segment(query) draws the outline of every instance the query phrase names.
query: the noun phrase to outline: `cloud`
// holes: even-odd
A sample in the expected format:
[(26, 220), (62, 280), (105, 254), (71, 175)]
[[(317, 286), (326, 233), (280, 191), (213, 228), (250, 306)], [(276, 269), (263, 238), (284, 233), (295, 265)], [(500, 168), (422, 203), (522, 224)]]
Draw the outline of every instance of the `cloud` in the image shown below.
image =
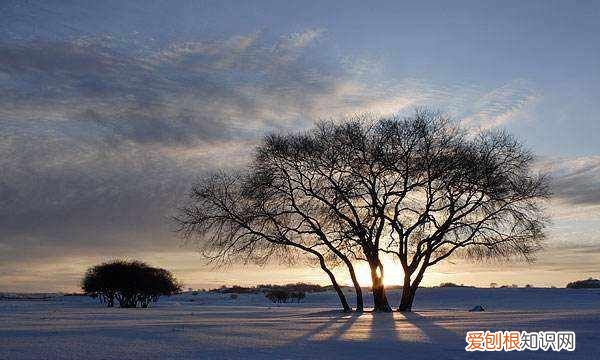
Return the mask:
[(106, 35), (54, 40), (0, 41), (0, 94), (0, 171), (0, 225), (3, 230), (0, 240), (3, 262), (60, 256), (66, 254), (113, 253), (135, 248), (168, 248), (177, 246), (166, 220), (198, 175), (215, 168), (238, 166), (247, 160), (256, 141), (268, 130), (307, 127), (320, 110), (320, 99), (346, 96), (338, 89), (350, 77), (329, 66), (332, 60), (304, 53), (324, 34), (322, 30), (310, 29), (303, 32), (279, 36), (272, 41), (259, 32), (219, 40), (173, 41), (162, 44)]
[(585, 205), (587, 206), (600, 205), (600, 156), (586, 156), (582, 157), (549, 159), (542, 160), (539, 165), (541, 169), (550, 172), (553, 178), (553, 191), (556, 199), (572, 205)]
[(503, 125), (513, 120), (519, 115), (533, 106), (542, 96), (532, 83), (523, 79), (515, 79), (503, 85), (482, 94), (478, 94), (474, 100), (474, 104), (463, 116), (463, 123), (471, 127), (483, 129), (487, 129)]
[(597, 257), (600, 253), (598, 243), (600, 235), (600, 156), (585, 156), (584, 157), (560, 158), (543, 158), (538, 161), (537, 169), (551, 174), (553, 196), (546, 209), (552, 221), (548, 231), (548, 246), (556, 253), (556, 262), (561, 262), (560, 266), (568, 266), (565, 264), (577, 264), (577, 268), (583, 270), (584, 264), (581, 259), (577, 260), (583, 252)]
[[(506, 119), (526, 105), (529, 94), (519, 82), (493, 90), (467, 84), (441, 85), (420, 79), (388, 79), (377, 59), (338, 56), (330, 51), (331, 45), (324, 29), (308, 29), (297, 33), (273, 35), (264, 30), (223, 38), (157, 41), (138, 35), (96, 35), (69, 37), (22, 39), (0, 38), (0, 224), (3, 230), (0, 240), (0, 272), (15, 264), (67, 256), (76, 257), (91, 253), (112, 256), (134, 250), (148, 252), (177, 247), (167, 219), (198, 176), (214, 168), (241, 166), (247, 161), (255, 144), (265, 132), (276, 130), (288, 131), (309, 127), (316, 119), (341, 117), (363, 112), (386, 114), (410, 110), (416, 105), (435, 105), (459, 118), (464, 115), (497, 125), (496, 117)], [(480, 100), (475, 109), (468, 108), (475, 98)]]

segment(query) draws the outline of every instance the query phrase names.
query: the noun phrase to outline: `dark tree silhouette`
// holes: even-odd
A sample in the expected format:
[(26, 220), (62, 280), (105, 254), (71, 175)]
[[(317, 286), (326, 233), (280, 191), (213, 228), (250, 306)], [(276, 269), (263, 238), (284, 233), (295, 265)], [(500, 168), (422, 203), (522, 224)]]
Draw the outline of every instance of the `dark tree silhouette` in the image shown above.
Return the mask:
[(521, 257), (529, 261), (544, 239), (544, 229), (547, 222), (541, 202), (550, 196), (548, 175), (532, 171), (534, 156), (506, 131), (493, 131), (470, 135), (453, 126), (442, 115), (418, 110), (413, 118), (403, 120), (389, 119), (379, 123), (376, 132), (380, 134), (380, 144), (373, 147), (382, 147), (380, 165), (373, 167), (385, 175), (378, 175), (379, 184), (371, 190), (378, 193), (381, 200), (372, 204), (379, 209), (390, 225), (390, 240), (382, 250), (396, 255), (404, 270), (403, 292), (399, 310), (410, 312), (416, 291), (426, 270), (454, 254), (473, 259)]
[(99, 298), (102, 303), (106, 303), (108, 307), (113, 307), (115, 298), (119, 303), (120, 307), (135, 307), (140, 306), (146, 308), (153, 302), (157, 301), (161, 295), (172, 295), (181, 292), (182, 287), (170, 272), (163, 269), (151, 267), (142, 262), (117, 260), (88, 268), (82, 282), (82, 288), (85, 294)]
[(545, 218), (539, 201), (550, 196), (547, 177), (530, 169), (535, 157), (507, 133), (500, 131), (471, 135), (454, 126), (441, 114), (419, 110), (410, 118), (389, 117), (372, 121), (362, 116), (340, 123), (320, 121), (314, 129), (298, 134), (271, 134), (258, 146), (255, 158), (247, 172), (235, 176), (223, 174), (215, 175), (194, 188), (191, 205), (184, 208), (177, 219), (187, 237), (199, 234), (204, 249), (215, 259), (237, 257), (263, 259), (291, 248), (314, 255), (328, 274), (344, 305), (345, 299), (329, 267), (341, 264), (347, 269), (356, 289), (358, 309), (362, 309), (362, 296), (353, 265), (353, 261), (366, 261), (370, 267), (375, 311), (390, 311), (384, 285), (383, 254), (392, 254), (404, 268), (403, 294), (399, 310), (410, 311), (416, 290), (428, 268), (453, 255), (460, 255), (475, 259), (520, 256), (530, 260), (544, 238)]
[(192, 203), (183, 209), (175, 219), (180, 226), (180, 230), (184, 237), (199, 240), (198, 245), (206, 258), (220, 265), (228, 262), (264, 263), (273, 256), (293, 262), (299, 253), (306, 254), (315, 261), (328, 276), (339, 298), (344, 311), (351, 310), (346, 298), (331, 269), (336, 262), (331, 253), (327, 252), (328, 247), (321, 242), (314, 232), (306, 229), (305, 221), (292, 211), (286, 211), (285, 201), (272, 196), (268, 197), (263, 188), (256, 187), (261, 175), (256, 173), (244, 174), (231, 174), (219, 173), (210, 176), (194, 187), (191, 194)]
[(600, 288), (600, 280), (598, 279), (594, 279), (590, 277), (586, 280), (582, 280), (571, 282), (566, 285), (566, 288), (580, 289), (581, 288)]

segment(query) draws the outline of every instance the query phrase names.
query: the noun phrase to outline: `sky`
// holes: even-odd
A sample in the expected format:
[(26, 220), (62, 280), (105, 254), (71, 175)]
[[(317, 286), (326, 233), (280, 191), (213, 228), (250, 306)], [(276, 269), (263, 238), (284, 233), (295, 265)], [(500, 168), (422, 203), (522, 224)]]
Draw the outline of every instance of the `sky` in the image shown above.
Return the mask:
[[(600, 276), (600, 70), (600, 1), (385, 1), (372, 4), (362, 1), (117, 1), (77, 1), (3, 0), (0, 4), (0, 291), (75, 291), (86, 267), (115, 258), (137, 258), (173, 271), (189, 288), (208, 288), (228, 284), (283, 283), (301, 281), (328, 284), (321, 271), (301, 263), (291, 267), (274, 264), (267, 268), (236, 265), (218, 269), (208, 267), (193, 246), (178, 239), (169, 220), (195, 180), (208, 171), (244, 167), (264, 133), (300, 131), (320, 119), (339, 119), (359, 113), (381, 114), (409, 113), (419, 105), (441, 110), (472, 131), (506, 127), (538, 155), (536, 167), (552, 173), (554, 196), (546, 208), (552, 219), (546, 246), (535, 263), (502, 262), (469, 263), (456, 259), (434, 267), (424, 279), (425, 286), (447, 281), (483, 286), (493, 283), (563, 287), (569, 281)], [(368, 284), (368, 270), (361, 263), (358, 276)], [(387, 274), (398, 270), (389, 260)]]

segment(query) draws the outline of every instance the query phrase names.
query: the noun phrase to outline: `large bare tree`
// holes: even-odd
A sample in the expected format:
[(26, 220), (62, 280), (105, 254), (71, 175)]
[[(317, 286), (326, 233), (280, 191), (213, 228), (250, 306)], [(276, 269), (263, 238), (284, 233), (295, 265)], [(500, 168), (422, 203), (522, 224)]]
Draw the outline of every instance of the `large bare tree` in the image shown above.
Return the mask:
[(381, 199), (372, 206), (379, 208), (389, 224), (389, 239), (381, 251), (395, 255), (404, 269), (403, 290), (399, 311), (410, 311), (416, 291), (427, 269), (454, 255), (476, 260), (485, 258), (504, 259), (519, 257), (528, 261), (533, 260), (533, 253), (541, 247), (547, 220), (543, 212), (543, 201), (550, 196), (548, 174), (535, 172), (532, 168), (535, 156), (506, 131), (498, 130), (471, 135), (454, 126), (440, 114), (418, 110), (411, 119), (388, 119), (378, 122), (374, 147), (382, 146), (381, 160), (375, 168), (379, 183), (373, 189)]
[[(416, 290), (428, 268), (453, 255), (475, 258), (521, 256), (529, 261), (543, 240), (546, 221), (540, 201), (550, 196), (547, 177), (532, 170), (533, 156), (513, 137), (500, 131), (471, 135), (452, 125), (443, 115), (419, 109), (409, 118), (391, 117), (374, 120), (358, 117), (342, 122), (321, 122), (311, 130), (295, 134), (272, 134), (265, 138), (247, 172), (228, 183), (228, 192), (216, 190), (211, 181), (194, 190), (195, 205), (185, 208), (179, 220), (189, 234), (203, 234), (207, 248), (221, 250), (214, 255), (223, 259), (222, 248), (245, 256), (254, 253), (256, 244), (261, 244), (261, 253), (274, 254), (276, 249), (291, 248), (321, 259), (322, 266), (336, 288), (336, 280), (327, 266), (342, 265), (348, 272), (357, 292), (357, 309), (362, 310), (363, 305), (361, 289), (356, 278), (353, 262), (366, 261), (370, 268), (375, 311), (391, 311), (384, 287), (383, 255), (390, 254), (403, 266), (403, 279), (403, 292), (399, 310), (410, 311)], [(237, 207), (243, 222), (224, 208)], [(238, 242), (240, 238), (252, 238), (251, 246)], [(243, 230), (244, 237), (239, 234), (241, 223)], [(215, 205), (220, 211), (213, 215)]]
[[(339, 263), (334, 252), (328, 251), (333, 247), (324, 236), (307, 223), (304, 216), (291, 211), (284, 198), (270, 196), (262, 186), (263, 180), (260, 174), (250, 172), (234, 174), (218, 173), (210, 175), (193, 187), (191, 194), (191, 203), (181, 209), (175, 220), (179, 225), (179, 230), (186, 239), (196, 240), (203, 255), (212, 262), (218, 265), (234, 262), (265, 264), (273, 257), (291, 263), (300, 255), (317, 262), (321, 268), (328, 276), (345, 312), (352, 310), (331, 268)], [(357, 310), (363, 311), (362, 296), (357, 299)]]

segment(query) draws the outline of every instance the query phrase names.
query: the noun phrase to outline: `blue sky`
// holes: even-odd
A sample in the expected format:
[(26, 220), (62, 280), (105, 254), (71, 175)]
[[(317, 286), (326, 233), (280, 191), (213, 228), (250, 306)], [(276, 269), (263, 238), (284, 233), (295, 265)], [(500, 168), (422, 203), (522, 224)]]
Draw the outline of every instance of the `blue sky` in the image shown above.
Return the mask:
[(198, 255), (174, 237), (166, 220), (197, 176), (218, 167), (243, 167), (255, 143), (268, 131), (292, 131), (308, 127), (319, 118), (340, 118), (365, 111), (382, 114), (410, 112), (418, 105), (441, 109), (473, 131), (504, 126), (513, 132), (539, 155), (537, 166), (553, 173), (555, 196), (547, 208), (553, 219), (548, 245), (535, 264), (464, 264), (459, 261), (441, 266), (425, 280), (431, 285), (446, 280), (484, 285), (492, 281), (549, 285), (600, 274), (600, 134), (600, 3), (592, 1), (523, 1), (383, 2), (375, 5), (362, 2), (105, 1), (6, 1), (0, 4), (0, 228), (0, 290), (74, 290), (83, 269), (93, 263), (119, 256), (139, 257), (174, 270), (190, 287), (273, 281), (324, 281), (318, 271), (300, 266), (276, 271), (234, 267), (219, 275), (203, 267)]

